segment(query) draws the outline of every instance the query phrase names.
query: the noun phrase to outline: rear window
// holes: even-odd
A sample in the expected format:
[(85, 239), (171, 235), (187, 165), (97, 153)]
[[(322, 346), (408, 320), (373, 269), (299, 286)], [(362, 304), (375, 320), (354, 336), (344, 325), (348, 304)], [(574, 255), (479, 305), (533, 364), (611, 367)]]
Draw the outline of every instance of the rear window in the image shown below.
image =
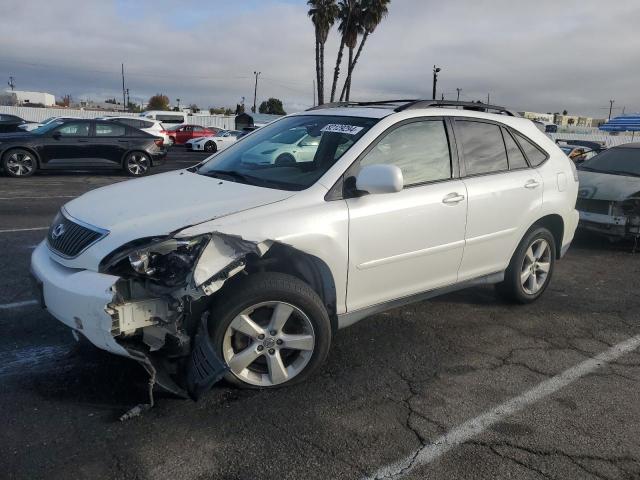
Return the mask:
[(529, 162), (534, 168), (542, 164), (547, 158), (547, 154), (538, 147), (530, 140), (519, 133), (515, 132), (515, 135)]
[(527, 162), (522, 152), (513, 138), (507, 130), (505, 129), (502, 130), (506, 146), (509, 164), (509, 168), (512, 170), (517, 169), (527, 168), (528, 166)]
[(505, 146), (499, 126), (494, 124), (480, 122), (461, 120), (457, 120), (456, 125), (462, 145), (467, 175), (477, 175), (508, 170), (508, 161)]

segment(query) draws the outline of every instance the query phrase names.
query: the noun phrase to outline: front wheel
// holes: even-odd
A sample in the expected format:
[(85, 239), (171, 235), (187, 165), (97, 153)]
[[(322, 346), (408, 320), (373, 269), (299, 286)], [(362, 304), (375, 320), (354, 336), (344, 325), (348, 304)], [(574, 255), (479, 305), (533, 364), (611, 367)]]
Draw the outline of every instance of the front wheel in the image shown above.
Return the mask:
[(211, 312), (209, 326), (209, 332), (215, 348), (228, 367), (227, 380), (243, 388), (272, 388), (286, 386), (303, 381), (319, 368), (327, 356), (331, 341), (331, 326), (327, 311), (321, 299), (308, 285), (295, 277), (279, 273), (269, 272), (252, 275), (233, 285)]
[(12, 149), (5, 153), (2, 159), (2, 167), (6, 174), (12, 177), (25, 177), (33, 175), (37, 169), (37, 161), (34, 155), (27, 150), (19, 149)]
[(535, 226), (527, 232), (515, 252), (505, 273), (504, 281), (497, 285), (498, 292), (508, 299), (523, 304), (530, 303), (538, 299), (546, 289), (550, 282), (555, 264), (556, 252), (555, 240), (552, 234), (547, 228)]
[(151, 162), (148, 156), (141, 152), (131, 152), (125, 157), (123, 166), (125, 171), (129, 176), (136, 177), (140, 177), (146, 175), (149, 171), (151, 166)]
[(211, 141), (205, 142), (204, 149), (206, 152), (215, 153), (217, 149), (215, 142)]

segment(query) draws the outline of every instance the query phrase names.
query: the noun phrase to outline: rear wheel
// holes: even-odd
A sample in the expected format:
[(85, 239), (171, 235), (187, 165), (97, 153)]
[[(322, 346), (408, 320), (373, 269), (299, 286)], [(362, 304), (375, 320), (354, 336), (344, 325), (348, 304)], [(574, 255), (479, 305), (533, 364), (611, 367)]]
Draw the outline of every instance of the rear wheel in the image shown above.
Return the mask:
[(555, 264), (556, 252), (555, 240), (551, 232), (546, 227), (534, 226), (527, 233), (517, 248), (505, 273), (504, 281), (497, 285), (498, 292), (508, 299), (520, 303), (530, 303), (538, 299), (546, 289), (550, 282)]
[(285, 153), (278, 156), (275, 161), (275, 165), (280, 166), (290, 165), (294, 165), (296, 164), (296, 160), (294, 156), (288, 153)]
[(302, 381), (312, 374), (324, 361), (328, 353), (331, 340), (331, 329), (329, 317), (322, 301), (308, 285), (295, 277), (279, 273), (268, 272), (250, 276), (234, 285), (223, 298), (221, 303), (211, 310), (209, 332), (216, 350), (230, 369), (226, 379), (243, 388), (272, 388), (291, 385)]
[(150, 158), (145, 153), (139, 152), (131, 152), (125, 157), (123, 166), (125, 171), (129, 176), (136, 177), (144, 176), (149, 172), (151, 164)]
[(11, 149), (3, 155), (2, 162), (3, 169), (6, 173), (8, 175), (12, 177), (25, 177), (33, 175), (37, 169), (37, 161), (35, 156), (29, 151), (22, 149)]
[(217, 146), (215, 142), (213, 141), (207, 141), (204, 146), (204, 150), (207, 152), (214, 153), (217, 151)]

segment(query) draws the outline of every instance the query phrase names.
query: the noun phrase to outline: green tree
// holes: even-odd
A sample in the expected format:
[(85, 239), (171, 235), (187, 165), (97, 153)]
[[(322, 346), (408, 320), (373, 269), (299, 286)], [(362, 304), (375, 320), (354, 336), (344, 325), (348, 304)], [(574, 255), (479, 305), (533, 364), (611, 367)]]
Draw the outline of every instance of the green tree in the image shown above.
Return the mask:
[(158, 93), (150, 98), (148, 102), (147, 109), (150, 110), (170, 110), (170, 105), (169, 99), (166, 95)]
[(316, 82), (318, 98), (318, 105), (324, 104), (324, 55), (325, 45), (330, 31), (337, 17), (339, 10), (335, 0), (308, 0), (307, 3), (310, 7), (308, 14), (314, 26), (315, 32), (315, 51), (316, 73)]
[(128, 111), (134, 113), (138, 113), (142, 111), (140, 105), (136, 103), (129, 101), (127, 108)]
[(282, 101), (276, 98), (269, 98), (268, 100), (261, 103), (259, 107), (259, 113), (266, 114), (282, 115), (286, 115), (286, 112), (284, 111)]
[[(377, 27), (388, 14), (388, 5), (391, 0), (361, 0), (361, 10), (358, 18), (361, 24), (361, 29), (363, 33), (356, 55), (350, 63), (344, 89), (345, 92), (345, 100), (349, 102), (353, 71), (368, 37), (374, 32)], [(350, 48), (350, 58), (352, 51)]]
[(564, 111), (563, 109), (562, 115), (568, 115), (568, 111), (565, 109)]
[(197, 113), (201, 110), (200, 109), (197, 105), (198, 104), (192, 103), (194, 104), (189, 105), (189, 109), (190, 109), (192, 113)]

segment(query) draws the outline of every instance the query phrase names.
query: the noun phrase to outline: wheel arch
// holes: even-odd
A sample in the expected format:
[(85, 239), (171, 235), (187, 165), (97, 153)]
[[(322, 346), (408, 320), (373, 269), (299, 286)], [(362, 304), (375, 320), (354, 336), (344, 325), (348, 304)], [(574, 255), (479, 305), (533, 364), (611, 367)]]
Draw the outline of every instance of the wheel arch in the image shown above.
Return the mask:
[(532, 224), (532, 226), (541, 226), (547, 228), (552, 234), (554, 238), (556, 250), (556, 259), (559, 259), (561, 254), (562, 244), (564, 236), (564, 219), (558, 214), (550, 214), (542, 217)]
[(3, 150), (0, 154), (0, 159), (3, 160), (5, 155), (9, 152), (13, 150), (25, 150), (34, 155), (35, 158), (37, 163), (37, 166), (40, 170), (41, 166), (41, 160), (39, 155), (37, 151), (34, 149), (30, 147), (26, 146), (11, 146)]

